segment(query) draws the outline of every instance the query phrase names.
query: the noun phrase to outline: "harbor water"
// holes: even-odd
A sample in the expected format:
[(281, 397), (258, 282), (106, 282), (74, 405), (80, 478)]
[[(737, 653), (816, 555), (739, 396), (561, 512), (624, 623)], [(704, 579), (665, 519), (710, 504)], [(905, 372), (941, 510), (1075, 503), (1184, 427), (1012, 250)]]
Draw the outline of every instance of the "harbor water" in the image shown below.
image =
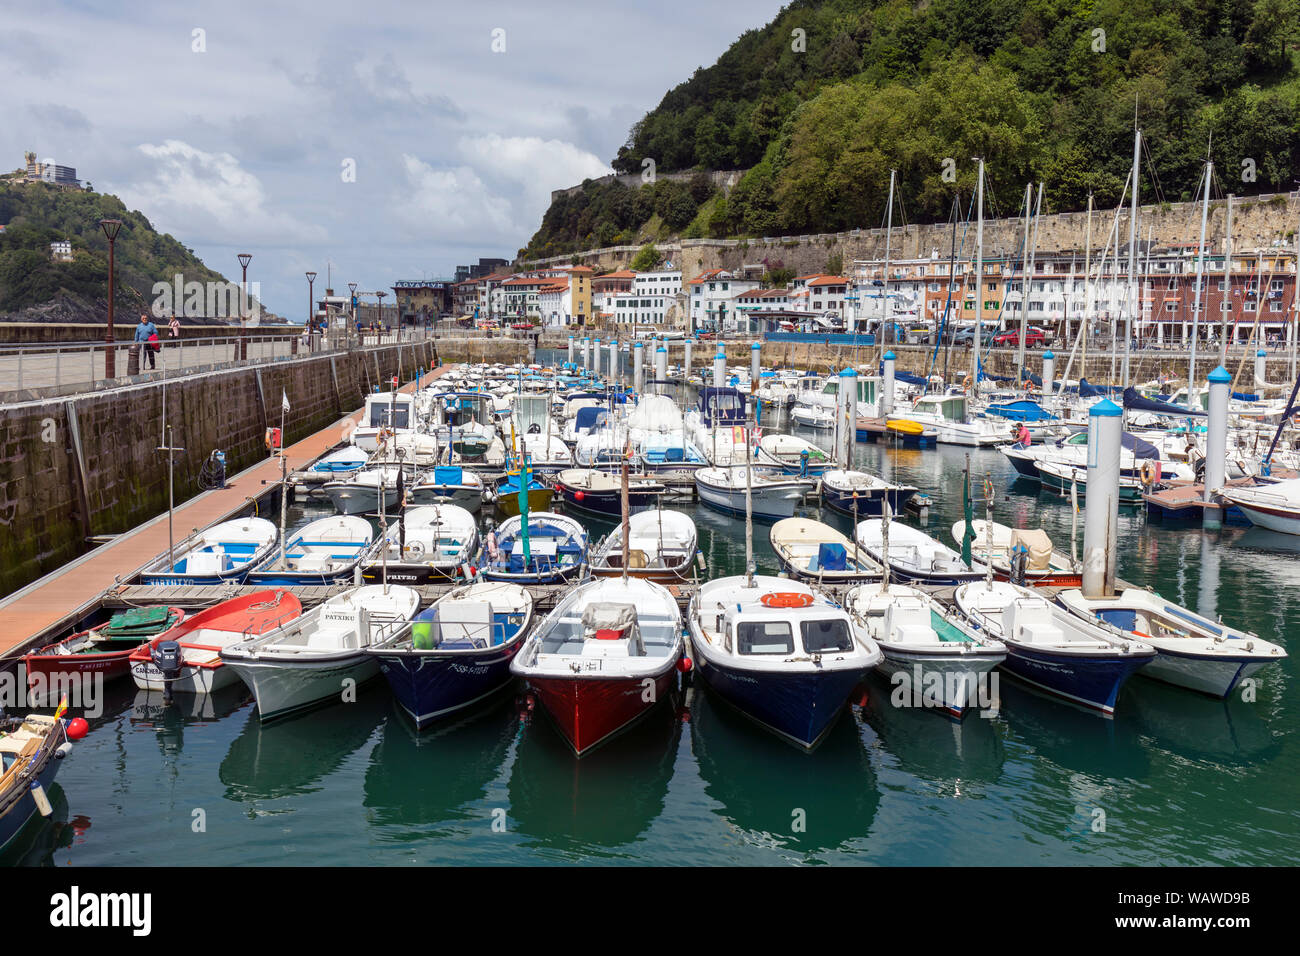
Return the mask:
[[(1297, 738), (1300, 539), (1232, 526), (1215, 533), (1151, 523), (1137, 509), (1120, 509), (1119, 575), (1191, 609), (1225, 620), (1289, 648), (1290, 658), (1259, 673), (1252, 699), (1213, 700), (1137, 676), (1123, 687), (1113, 720), (1043, 697), (1003, 677), (998, 712), (957, 723), (929, 710), (891, 706), (891, 685), (875, 676), (818, 749), (806, 754), (770, 735), (696, 685), (630, 732), (578, 760), (542, 712), (511, 694), (456, 721), (419, 733), (397, 709), (382, 678), (361, 687), (358, 699), (263, 727), (244, 687), (208, 698), (180, 697), (170, 705), (124, 681), (109, 685), (107, 706), (61, 771), (53, 794), (56, 814), (9, 851), (5, 862), (54, 865), (499, 864), (503, 863), (996, 865), (1041, 864), (1295, 864), (1300, 862), (1300, 749)], [(857, 466), (919, 487), (933, 502), (925, 529), (947, 544), (961, 511), (966, 450), (947, 446), (922, 451), (856, 444)], [(996, 493), (995, 519), (1011, 526), (1044, 527), (1060, 550), (1071, 550), (1070, 501), (1020, 484), (997, 451), (971, 450), (968, 458), (977, 495), (987, 474)], [(744, 571), (744, 523), (688, 502), (711, 577)], [(762, 523), (754, 525), (755, 558), (760, 573), (779, 571)], [(290, 506), (291, 527), (330, 512), (329, 503), (303, 500)], [(850, 533), (850, 520), (822, 508), (820, 518)], [(596, 539), (612, 526), (583, 517)], [(829, 448), (829, 438), (795, 428), (795, 432)]]

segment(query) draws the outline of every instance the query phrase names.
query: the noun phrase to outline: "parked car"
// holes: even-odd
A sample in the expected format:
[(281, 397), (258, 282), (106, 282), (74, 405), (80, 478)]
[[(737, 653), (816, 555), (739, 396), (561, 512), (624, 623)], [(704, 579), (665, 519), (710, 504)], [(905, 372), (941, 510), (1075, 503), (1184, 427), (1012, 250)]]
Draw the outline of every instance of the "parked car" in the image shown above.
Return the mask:
[[(1037, 328), (1031, 327), (1026, 330), (1025, 341), (1026, 347), (1041, 347), (1047, 345), (1047, 337), (1044, 331)], [(1018, 329), (1005, 331), (994, 336), (992, 344), (1000, 346), (1018, 346), (1020, 335)]]
[[(953, 344), (958, 345), (973, 346), (974, 342), (975, 326), (967, 326), (956, 330), (952, 337)], [(990, 339), (995, 333), (994, 329), (990, 327), (983, 327), (981, 333), (981, 342), (987, 344)]]

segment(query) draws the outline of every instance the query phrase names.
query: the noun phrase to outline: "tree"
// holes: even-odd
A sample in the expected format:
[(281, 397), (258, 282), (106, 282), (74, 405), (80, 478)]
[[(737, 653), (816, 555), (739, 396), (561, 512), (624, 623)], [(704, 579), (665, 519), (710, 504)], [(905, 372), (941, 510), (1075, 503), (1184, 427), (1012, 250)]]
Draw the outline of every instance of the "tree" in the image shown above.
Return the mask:
[(655, 270), (662, 262), (662, 256), (656, 248), (653, 243), (648, 243), (640, 249), (631, 262), (630, 268), (637, 272), (646, 272)]

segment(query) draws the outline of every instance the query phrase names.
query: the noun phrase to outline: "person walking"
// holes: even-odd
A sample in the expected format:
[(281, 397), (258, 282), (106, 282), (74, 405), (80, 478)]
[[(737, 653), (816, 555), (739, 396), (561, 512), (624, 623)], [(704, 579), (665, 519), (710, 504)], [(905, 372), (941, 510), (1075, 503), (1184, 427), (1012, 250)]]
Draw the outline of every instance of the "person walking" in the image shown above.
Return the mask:
[(180, 328), (177, 316), (173, 313), (170, 319), (169, 326), (169, 336), (173, 338), (179, 338), (180, 334)]
[[(141, 348), (143, 358), (147, 358), (148, 366), (151, 370), (156, 368), (155, 350), (158, 339), (156, 327), (147, 314), (141, 314), (134, 336), (134, 341)], [(141, 360), (141, 371), (144, 367), (144, 362)]]

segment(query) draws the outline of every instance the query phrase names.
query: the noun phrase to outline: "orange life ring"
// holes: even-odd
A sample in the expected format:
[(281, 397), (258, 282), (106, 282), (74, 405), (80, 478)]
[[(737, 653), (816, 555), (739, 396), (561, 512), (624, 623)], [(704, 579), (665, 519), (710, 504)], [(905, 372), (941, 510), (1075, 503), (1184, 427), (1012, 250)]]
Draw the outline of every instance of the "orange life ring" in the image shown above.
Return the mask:
[(1154, 459), (1145, 459), (1140, 468), (1140, 479), (1142, 484), (1146, 486), (1151, 486), (1156, 484), (1162, 477), (1162, 471), (1160, 465)]
[(813, 595), (806, 593), (790, 592), (765, 593), (760, 599), (760, 603), (769, 608), (802, 608), (810, 606), (813, 602)]

